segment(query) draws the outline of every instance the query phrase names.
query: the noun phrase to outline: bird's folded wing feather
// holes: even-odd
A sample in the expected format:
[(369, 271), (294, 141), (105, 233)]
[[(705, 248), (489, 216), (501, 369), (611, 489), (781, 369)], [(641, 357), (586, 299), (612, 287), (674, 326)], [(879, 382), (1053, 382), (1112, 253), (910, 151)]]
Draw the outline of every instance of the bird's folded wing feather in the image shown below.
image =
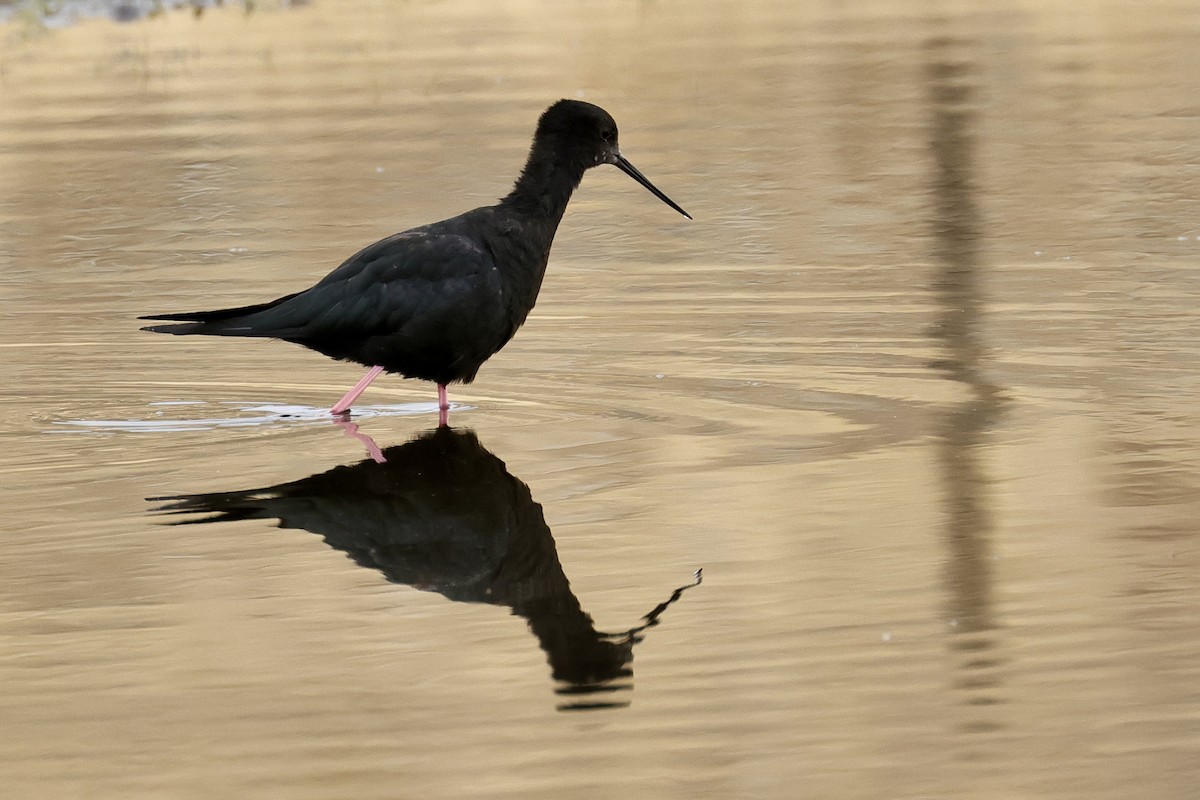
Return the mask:
[(416, 229), (387, 238), (364, 248), (307, 291), (301, 292), (280, 304), (253, 315), (246, 321), (281, 338), (301, 338), (352, 333), (359, 335), (398, 330), (412, 324), (441, 324), (461, 315), (475, 312), (486, 296), (500, 290), (494, 260), (484, 246), (466, 235), (440, 233), (424, 229)]

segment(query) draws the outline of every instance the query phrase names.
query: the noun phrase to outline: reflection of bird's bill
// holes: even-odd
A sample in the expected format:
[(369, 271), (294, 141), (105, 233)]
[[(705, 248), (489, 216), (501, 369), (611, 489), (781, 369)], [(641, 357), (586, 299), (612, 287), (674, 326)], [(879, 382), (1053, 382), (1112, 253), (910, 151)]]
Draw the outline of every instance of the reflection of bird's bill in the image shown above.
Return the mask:
[(641, 625), (619, 634), (603, 633), (602, 636), (609, 639), (622, 640), (633, 642), (640, 641), (637, 635), (643, 631), (659, 624), (659, 618), (669, 606), (678, 601), (685, 591), (702, 583), (702, 568), (695, 570), (692, 582), (676, 589), (667, 600), (661, 603), (641, 618), (646, 621)]
[(665, 203), (688, 219), (693, 219), (688, 213), (655, 186), (625, 158), (618, 152), (612, 152), (609, 162), (623, 171)]
[[(606, 675), (592, 681), (577, 681), (557, 687), (554, 692), (560, 696), (575, 698), (557, 706), (559, 711), (584, 711), (628, 707), (631, 702), (616, 694), (632, 690), (632, 669), (624, 666), (611, 675)], [(621, 633), (598, 633), (600, 638), (612, 641), (631, 656), (632, 647), (643, 639), (639, 634), (649, 628), (659, 624), (659, 619), (668, 607), (677, 601), (687, 589), (699, 585), (702, 581), (702, 569), (696, 569), (692, 582), (676, 589), (667, 600), (661, 603), (643, 617), (644, 623)], [(608, 694), (611, 699), (601, 699)]]

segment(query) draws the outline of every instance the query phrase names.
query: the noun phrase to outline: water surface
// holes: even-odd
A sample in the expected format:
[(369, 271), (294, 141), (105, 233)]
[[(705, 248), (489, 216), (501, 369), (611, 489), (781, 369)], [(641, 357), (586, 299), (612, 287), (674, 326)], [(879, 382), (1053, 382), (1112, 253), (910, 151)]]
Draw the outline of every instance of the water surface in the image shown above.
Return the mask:
[[(17, 20), (0, 28), (0, 452), (0, 716), (6, 723), (0, 778), (13, 797), (714, 798), (1192, 798), (1200, 781), (1200, 544), (1200, 279), (1199, 12), (1193, 3), (1022, 3), (703, 4), (347, 2), (170, 13), (124, 24), (101, 18), (47, 31)], [(620, 122), (624, 154), (697, 219), (689, 224), (614, 169), (590, 171), (563, 220), (540, 301), (526, 326), (469, 387), (451, 387), (457, 438), (434, 448), (433, 386), (384, 378), (371, 387), (357, 425), (397, 461), (378, 466), (355, 437), (320, 414), (360, 373), (284, 343), (158, 337), (138, 332), (138, 314), (244, 304), (304, 288), (366, 242), (503, 196), (522, 163), (537, 113), (563, 95), (603, 104)], [(702, 567), (704, 581), (661, 608)]]

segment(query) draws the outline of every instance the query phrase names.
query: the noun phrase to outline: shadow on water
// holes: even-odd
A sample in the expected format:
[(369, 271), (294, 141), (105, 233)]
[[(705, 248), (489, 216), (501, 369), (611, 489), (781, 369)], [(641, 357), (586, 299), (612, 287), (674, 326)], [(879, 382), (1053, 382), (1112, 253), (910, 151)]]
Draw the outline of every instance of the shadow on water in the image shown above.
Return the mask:
[[(945, 575), (950, 617), (954, 620), (952, 649), (960, 655), (963, 675), (959, 684), (969, 706), (982, 708), (1002, 702), (997, 698), (999, 658), (992, 653), (995, 648), (990, 539), (994, 526), (989, 507), (989, 481), (983, 463), (986, 434), (1001, 412), (1001, 391), (984, 375), (985, 353), (979, 330), (985, 305), (980, 286), (980, 219), (973, 176), (974, 77), (970, 59), (961, 55), (973, 43), (938, 36), (927, 41), (926, 77), (931, 110), (930, 151), (934, 171), (932, 183), (934, 259), (939, 268), (934, 285), (941, 309), (934, 335), (942, 341), (945, 355), (938, 365), (967, 391), (966, 399), (951, 407), (943, 417), (937, 450), (945, 492), (946, 514), (945, 538), (949, 553)], [(987, 732), (1000, 727), (994, 720), (974, 718), (965, 724), (966, 732)]]
[(378, 570), (391, 582), (441, 594), (452, 601), (506, 606), (526, 621), (546, 653), (561, 697), (560, 711), (628, 706), (616, 693), (631, 689), (633, 648), (682, 592), (700, 582), (700, 574), (643, 617), (640, 625), (619, 633), (599, 632), (572, 592), (558, 558), (553, 537), (528, 487), (507, 471), (505, 464), (483, 446), (472, 430), (441, 427), (383, 451), (385, 463), (370, 459), (278, 485), (237, 491), (149, 498), (165, 504), (152, 510), (174, 514), (205, 513), (211, 516), (173, 523), (194, 524), (252, 519), (279, 519), (279, 527), (306, 530), (321, 535), (328, 545), (349, 555), (359, 565)]

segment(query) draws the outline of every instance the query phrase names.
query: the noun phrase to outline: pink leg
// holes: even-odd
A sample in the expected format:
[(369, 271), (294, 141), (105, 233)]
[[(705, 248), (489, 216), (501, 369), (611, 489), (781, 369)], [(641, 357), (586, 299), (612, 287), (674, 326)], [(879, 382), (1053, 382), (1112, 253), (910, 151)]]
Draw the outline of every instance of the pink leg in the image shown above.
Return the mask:
[(447, 394), (447, 386), (444, 384), (438, 384), (439, 427), (448, 426), (449, 412), (449, 406)]
[(383, 366), (375, 366), (370, 368), (362, 378), (331, 408), (331, 414), (338, 415), (348, 412), (351, 408), (353, 403), (365, 390), (370, 384), (383, 370)]

